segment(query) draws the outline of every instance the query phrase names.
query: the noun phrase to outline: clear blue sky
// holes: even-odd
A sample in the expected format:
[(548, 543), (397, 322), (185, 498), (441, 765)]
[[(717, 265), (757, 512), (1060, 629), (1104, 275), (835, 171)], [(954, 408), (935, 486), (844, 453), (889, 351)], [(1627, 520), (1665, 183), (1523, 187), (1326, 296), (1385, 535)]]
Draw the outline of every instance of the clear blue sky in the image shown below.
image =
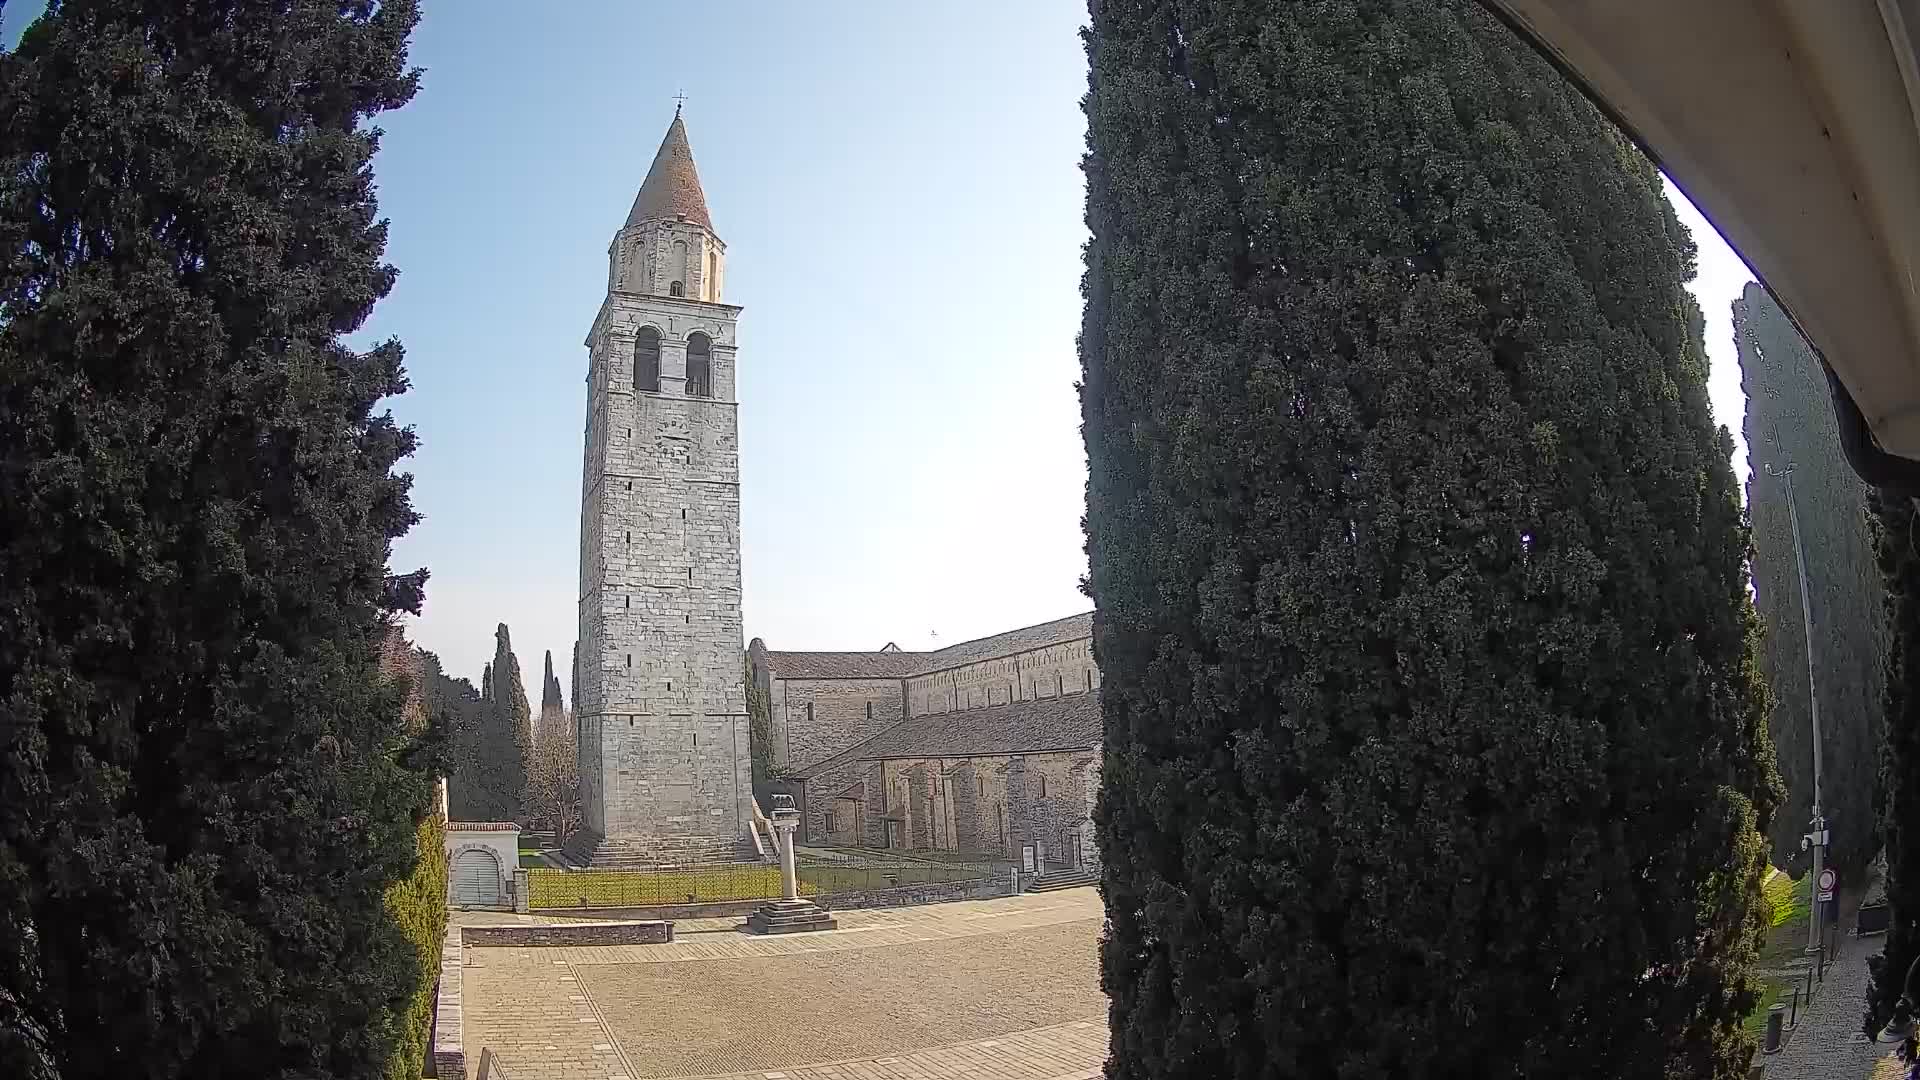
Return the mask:
[[(1082, 209), (1083, 5), (1075, 0), (669, 4), (575, 0), (538, 11), (500, 2), (429, 0), (412, 54), (426, 74), (417, 100), (381, 121), (388, 134), (376, 167), (400, 282), (367, 329), (404, 340), (414, 389), (393, 407), (421, 435), (414, 502), (427, 518), (395, 551), (396, 566), (432, 568), (426, 612), (409, 630), (454, 672), (477, 679), (497, 622), (509, 622), (530, 693), (536, 694), (542, 650), (551, 649), (564, 684), (574, 635), (586, 330), (604, 293), (607, 251), (684, 89), (690, 138), (716, 229), (728, 245), (727, 301), (743, 305), (740, 358), (745, 631), (783, 649), (925, 648), (1082, 611), (1084, 461), (1075, 392)], [(1728, 310), (1747, 272), (1683, 203), (1699, 242), (1717, 414), (1738, 433), (1741, 402)], [(5, 11), (9, 41), (38, 5), (16, 2)]]

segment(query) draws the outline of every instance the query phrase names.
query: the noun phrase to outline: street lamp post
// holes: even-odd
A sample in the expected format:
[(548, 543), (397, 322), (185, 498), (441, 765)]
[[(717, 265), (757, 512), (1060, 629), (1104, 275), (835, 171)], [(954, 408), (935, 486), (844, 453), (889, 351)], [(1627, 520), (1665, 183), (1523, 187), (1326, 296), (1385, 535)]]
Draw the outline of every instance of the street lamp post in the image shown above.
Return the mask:
[(1794, 545), (1804, 628), (1809, 687), (1809, 706), (1811, 725), (1813, 780), (1810, 832), (1803, 838), (1803, 847), (1810, 851), (1813, 901), (1809, 929), (1808, 953), (1817, 953), (1821, 948), (1822, 915), (1818, 892), (1828, 834), (1822, 810), (1821, 784), (1823, 763), (1819, 708), (1814, 675), (1814, 644), (1809, 585), (1791, 475), (1794, 467), (1790, 464), (1779, 470), (1770, 464), (1765, 467), (1767, 474), (1782, 478), (1784, 484)]

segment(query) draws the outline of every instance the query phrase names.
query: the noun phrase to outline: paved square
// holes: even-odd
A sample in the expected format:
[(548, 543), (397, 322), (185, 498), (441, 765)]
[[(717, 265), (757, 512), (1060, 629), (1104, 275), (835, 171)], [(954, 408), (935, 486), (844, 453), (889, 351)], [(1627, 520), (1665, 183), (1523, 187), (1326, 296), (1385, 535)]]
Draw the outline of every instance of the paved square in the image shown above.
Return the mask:
[(1105, 1001), (1097, 986), (1097, 940), (1102, 912), (1093, 889), (996, 900), (844, 913), (840, 930), (781, 938), (752, 938), (733, 930), (734, 920), (693, 920), (679, 924), (679, 940), (669, 946), (465, 949), (464, 993), (468, 1060), (490, 1047), (513, 1080), (714, 1077), (790, 1080), (903, 1080), (963, 1076), (1010, 1080), (1097, 1077), (1106, 1050)]

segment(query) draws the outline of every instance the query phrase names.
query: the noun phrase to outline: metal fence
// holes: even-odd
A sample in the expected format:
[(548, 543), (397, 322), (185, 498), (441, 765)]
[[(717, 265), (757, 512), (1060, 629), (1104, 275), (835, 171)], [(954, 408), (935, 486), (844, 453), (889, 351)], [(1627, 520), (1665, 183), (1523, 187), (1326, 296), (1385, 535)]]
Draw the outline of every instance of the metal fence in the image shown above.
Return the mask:
[(957, 884), (972, 882), (994, 883), (1008, 879), (1008, 872), (1004, 864), (988, 862), (967, 862), (863, 857), (841, 861), (800, 858), (795, 865), (803, 888), (812, 886), (817, 896), (826, 897), (849, 893), (872, 892), (916, 885)]
[[(780, 867), (757, 863), (722, 863), (688, 868), (664, 870), (581, 870), (529, 869), (529, 905), (533, 908), (645, 907), (777, 898), (783, 894)], [(802, 895), (812, 895), (803, 884)]]
[[(654, 870), (567, 870), (536, 868), (528, 870), (529, 904), (533, 909), (647, 907), (774, 899), (784, 894), (779, 866), (766, 863), (717, 863), (692, 867)], [(801, 857), (795, 861), (801, 896), (819, 898), (895, 890), (905, 887), (979, 884), (983, 888), (1009, 879), (1006, 863), (860, 858), (837, 860)]]

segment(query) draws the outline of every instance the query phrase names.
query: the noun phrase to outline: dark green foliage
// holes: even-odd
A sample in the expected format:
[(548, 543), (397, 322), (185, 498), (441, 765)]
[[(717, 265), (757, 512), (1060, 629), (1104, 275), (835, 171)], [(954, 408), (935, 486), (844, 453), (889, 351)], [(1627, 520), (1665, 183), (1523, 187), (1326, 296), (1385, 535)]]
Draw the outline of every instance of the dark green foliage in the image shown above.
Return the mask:
[(1658, 174), (1536, 56), (1466, 1), (1097, 0), (1092, 5), (1083, 410), (1090, 465), (1088, 536), (1106, 735), (1098, 827), (1109, 921), (1101, 962), (1112, 1005), (1112, 1077), (1738, 1077), (1752, 1049), (1737, 1023), (1756, 999), (1747, 971), (1760, 937), (1764, 823), (1776, 798), (1729, 436), (1710, 422), (1701, 318), (1681, 284), (1693, 273), (1693, 244), (1662, 198)]
[(1920, 954), (1920, 681), (1920, 585), (1920, 513), (1910, 498), (1874, 491), (1869, 494), (1879, 564), (1886, 584), (1886, 610), (1890, 633), (1885, 674), (1882, 825), (1887, 862), (1887, 897), (1892, 916), (1882, 954), (1869, 960), (1871, 991), (1864, 1020), (1867, 1031), (1876, 1031), (1894, 1017), (1907, 969)]
[[(518, 805), (507, 800), (505, 779), (498, 775), (498, 756), (489, 754), (486, 735), (496, 715), (492, 702), (468, 680), (446, 677), (436, 657), (428, 665), (429, 706), (450, 718), (450, 764), (447, 783), (450, 820), (461, 821), (498, 821), (512, 818)], [(490, 664), (482, 678), (490, 683)]]
[(481, 687), (476, 694), (463, 679), (443, 686), (455, 715), (452, 772), (449, 779), (449, 801), (453, 821), (519, 821), (527, 817), (526, 794), (528, 767), (532, 756), (530, 707), (512, 649), (507, 625), (497, 625), (495, 657), (483, 670)]
[(437, 993), (440, 951), (447, 927), (448, 864), (445, 852), (446, 823), (437, 810), (418, 825), (416, 841), (418, 856), (414, 873), (390, 888), (385, 901), (391, 917), (414, 949), (421, 973), (405, 1011), (397, 1017), (395, 1044), (386, 1068), (387, 1080), (417, 1080), (424, 1075), (424, 1064), (431, 1051), (430, 1036)]
[(1763, 666), (1776, 701), (1768, 725), (1788, 794), (1769, 831), (1774, 864), (1803, 871), (1807, 863), (1799, 845), (1810, 824), (1812, 764), (1805, 629), (1784, 481), (1765, 470), (1791, 464), (1813, 609), (1816, 675), (1820, 693), (1823, 748), (1823, 808), (1834, 840), (1827, 859), (1844, 871), (1860, 871), (1878, 850), (1874, 795), (1880, 748), (1885, 641), (1884, 590), (1866, 517), (1866, 489), (1844, 461), (1823, 369), (1794, 326), (1761, 286), (1750, 283), (1732, 310), (1747, 403), (1746, 435), (1754, 467), (1748, 488), (1757, 604), (1764, 628)]
[(552, 654), (548, 650), (544, 658), (543, 690), (537, 739), (543, 743), (550, 739), (557, 740), (565, 739), (571, 755), (573, 742), (561, 688), (554, 671)]
[[(416, 857), (412, 874), (388, 888), (385, 898), (386, 910), (413, 948), (421, 974), (410, 1000), (395, 1017), (396, 1041), (385, 1071), (389, 1080), (415, 1080), (424, 1075), (437, 992), (440, 953), (448, 922), (447, 905), (448, 872), (445, 820), (436, 804), (420, 823), (416, 831)], [(452, 718), (442, 709), (429, 708), (429, 672), (439, 675), (439, 659), (422, 650), (407, 648), (399, 665), (410, 682), (404, 714), (410, 731), (447, 730)]]
[(492, 676), (492, 710), (482, 734), (481, 753), (491, 764), (496, 788), (510, 812), (499, 820), (523, 820), (528, 813), (526, 791), (527, 777), (532, 755), (532, 716), (517, 657), (513, 654), (508, 626), (502, 622), (496, 628), (496, 653), (490, 668)]
[(397, 341), (357, 353), (342, 343), (393, 285), (369, 167), (379, 132), (366, 121), (414, 95), (405, 47), (417, 14), (412, 1), (227, 0), (223, 2), (56, 1), (0, 62), (0, 695), (0, 1077), (380, 1077), (421, 978), (419, 961), (382, 898), (414, 870), (418, 824), (430, 809), (433, 745), (401, 722), (399, 689), (377, 667), (388, 612), (418, 609), (425, 572), (387, 577), (388, 544), (413, 524), (408, 477), (392, 472), (415, 445), (379, 403), (407, 388)]
[(769, 688), (757, 678), (752, 655), (750, 653), (744, 660), (747, 707), (749, 722), (751, 780), (754, 797), (763, 808), (770, 805), (770, 785), (774, 760)]

